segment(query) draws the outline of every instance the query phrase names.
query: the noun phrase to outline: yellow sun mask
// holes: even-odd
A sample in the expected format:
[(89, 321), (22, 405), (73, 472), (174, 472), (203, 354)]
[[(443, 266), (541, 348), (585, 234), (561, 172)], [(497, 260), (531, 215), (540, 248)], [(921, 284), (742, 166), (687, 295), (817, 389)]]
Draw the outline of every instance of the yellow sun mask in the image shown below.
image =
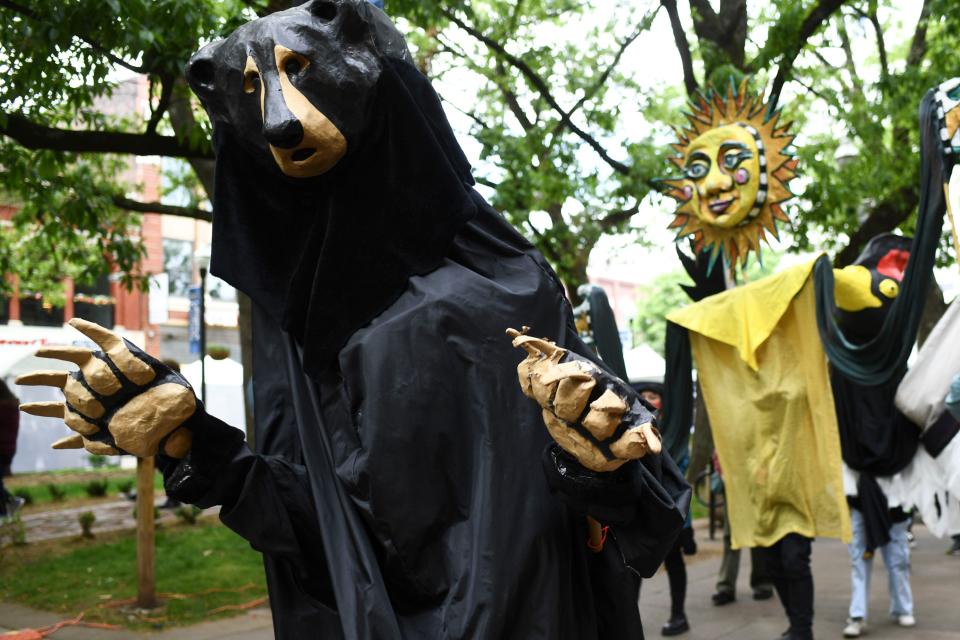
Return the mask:
[(708, 251), (713, 261), (722, 253), (730, 265), (745, 264), (750, 251), (760, 252), (760, 242), (768, 232), (777, 237), (776, 220), (790, 222), (780, 205), (792, 196), (786, 185), (795, 176), (796, 160), (787, 150), (794, 136), (787, 134), (788, 125), (778, 126), (778, 113), (767, 115), (767, 105), (757, 97), (746, 94), (746, 79), (736, 91), (731, 85), (726, 96), (713, 92), (692, 102), (688, 128), (677, 130), (678, 140), (672, 147), (680, 154), (670, 159), (684, 176), (661, 181), (668, 187), (666, 194), (681, 203), (669, 228), (677, 229), (677, 237), (693, 236), (697, 251)]

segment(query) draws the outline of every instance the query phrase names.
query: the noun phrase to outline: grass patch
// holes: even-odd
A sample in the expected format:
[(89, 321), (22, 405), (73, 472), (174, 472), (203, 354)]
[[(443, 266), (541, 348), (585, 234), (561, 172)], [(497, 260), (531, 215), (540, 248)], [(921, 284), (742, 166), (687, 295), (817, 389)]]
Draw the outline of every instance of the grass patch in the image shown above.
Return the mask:
[[(16, 476), (5, 481), (8, 490), (19, 495), (29, 495), (33, 506), (44, 505), (55, 502), (64, 503), (91, 498), (87, 488), (90, 483), (107, 483), (104, 496), (113, 499), (120, 494), (121, 490), (131, 483), (135, 486), (135, 471), (119, 470), (114, 472), (104, 471), (56, 475), (52, 474)], [(163, 482), (161, 474), (156, 474), (154, 483), (155, 489), (163, 489)], [(52, 485), (63, 493), (62, 499), (56, 499), (49, 485)]]
[(191, 624), (214, 618), (235, 615), (236, 611), (210, 612), (220, 607), (247, 603), (267, 595), (261, 555), (250, 548), (246, 541), (216, 521), (202, 520), (197, 525), (158, 530), (156, 557), (157, 590), (164, 602), (161, 610), (142, 616), (133, 615), (116, 605), (136, 595), (136, 552), (134, 534), (117, 535), (108, 540), (82, 541), (76, 540), (19, 548), (16, 554), (8, 547), (0, 565), (0, 599), (60, 613), (69, 618), (83, 612), (87, 621), (120, 624), (133, 629), (159, 628)]

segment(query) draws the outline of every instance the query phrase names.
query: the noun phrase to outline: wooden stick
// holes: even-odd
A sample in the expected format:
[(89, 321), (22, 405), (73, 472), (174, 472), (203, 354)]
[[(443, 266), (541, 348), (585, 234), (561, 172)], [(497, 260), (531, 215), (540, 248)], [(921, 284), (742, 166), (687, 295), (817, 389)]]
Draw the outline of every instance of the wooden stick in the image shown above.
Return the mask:
[(946, 203), (946, 212), (951, 225), (952, 235), (957, 260), (960, 264), (960, 238), (958, 238), (958, 233), (956, 221), (953, 214), (950, 198), (950, 191), (948, 183), (944, 183), (943, 187)]
[(139, 608), (149, 609), (157, 607), (155, 577), (155, 552), (154, 483), (155, 463), (153, 457), (138, 458), (137, 471), (137, 545), (138, 593), (136, 603)]
[(599, 522), (590, 516), (586, 516), (589, 532), (589, 548), (596, 553), (602, 552), (603, 544), (603, 537), (602, 528)]

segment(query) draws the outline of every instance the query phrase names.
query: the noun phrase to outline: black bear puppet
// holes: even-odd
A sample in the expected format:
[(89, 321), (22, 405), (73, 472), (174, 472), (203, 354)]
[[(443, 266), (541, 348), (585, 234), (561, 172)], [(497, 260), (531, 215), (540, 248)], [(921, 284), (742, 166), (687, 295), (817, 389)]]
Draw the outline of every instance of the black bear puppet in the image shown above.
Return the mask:
[[(169, 495), (200, 506), (221, 505), (221, 519), (264, 554), (277, 637), (285, 638), (640, 638), (636, 574), (652, 576), (682, 526), (690, 492), (670, 458), (645, 449), (652, 416), (627, 386), (609, 374), (578, 339), (561, 284), (544, 259), (473, 190), (470, 170), (429, 83), (412, 64), (404, 40), (381, 11), (359, 0), (315, 0), (242, 26), (227, 39), (207, 46), (191, 59), (186, 74), (213, 121), (216, 158), (212, 272), (249, 295), (253, 301), (255, 452), (250, 452), (239, 431), (206, 414), (199, 402), (188, 397), (182, 427), (155, 442)], [(522, 322), (555, 342), (514, 334), (530, 355), (522, 361), (503, 331)], [(587, 514), (605, 527), (604, 544), (588, 546)], [(124, 450), (110, 434), (120, 427), (107, 422), (92, 438)], [(163, 378), (160, 362), (148, 364)]]

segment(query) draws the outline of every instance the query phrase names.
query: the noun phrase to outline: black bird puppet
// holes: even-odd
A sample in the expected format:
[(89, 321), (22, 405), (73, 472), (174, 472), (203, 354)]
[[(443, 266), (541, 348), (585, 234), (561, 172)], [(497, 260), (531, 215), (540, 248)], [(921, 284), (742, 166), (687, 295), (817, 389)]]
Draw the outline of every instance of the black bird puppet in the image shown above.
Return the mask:
[[(105, 350), (46, 354), (84, 362), (79, 373), (31, 379), (64, 388), (67, 403), (44, 414), (62, 416), (83, 435), (64, 445), (148, 455), (158, 452), (168, 495), (199, 506), (221, 505), (220, 518), (264, 554), (277, 638), (524, 638), (577, 639), (641, 637), (636, 574), (652, 576), (682, 527), (690, 492), (669, 455), (661, 454), (653, 417), (629, 386), (610, 374), (578, 338), (562, 285), (542, 256), (475, 192), (468, 165), (430, 84), (412, 63), (403, 37), (379, 9), (359, 0), (315, 0), (244, 25), (223, 41), (207, 45), (190, 60), (186, 77), (211, 117), (216, 161), (212, 271), (253, 299), (255, 452), (248, 449), (241, 432), (207, 414), (184, 380), (132, 345), (93, 325), (78, 325)], [(503, 331), (520, 323), (532, 326), (531, 334), (512, 333), (514, 345)], [(104, 411), (89, 416), (92, 399)]]

